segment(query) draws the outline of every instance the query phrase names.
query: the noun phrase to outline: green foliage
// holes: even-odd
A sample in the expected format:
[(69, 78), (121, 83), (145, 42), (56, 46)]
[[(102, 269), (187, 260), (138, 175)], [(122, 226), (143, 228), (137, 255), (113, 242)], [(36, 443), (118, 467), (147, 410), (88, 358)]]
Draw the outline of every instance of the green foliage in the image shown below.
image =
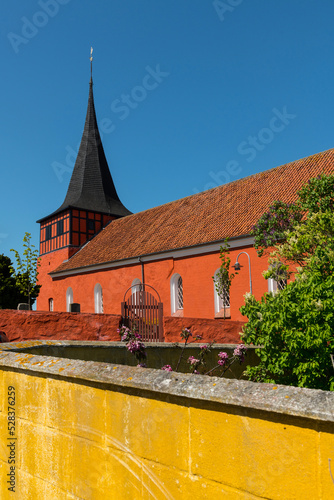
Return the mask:
[(240, 309), (243, 315), (248, 316), (248, 323), (244, 326), (243, 342), (263, 347), (257, 351), (261, 363), (256, 367), (247, 367), (246, 375), (252, 380), (334, 391), (334, 372), (330, 357), (334, 352), (334, 219), (333, 215), (334, 199), (334, 176), (320, 176), (312, 180), (299, 191), (300, 205), (307, 212), (301, 221), (285, 232), (283, 241), (277, 245), (271, 256), (271, 264), (264, 277), (273, 277), (277, 280), (283, 274), (289, 275), (289, 262), (300, 264), (295, 273), (295, 281), (289, 283), (285, 289), (275, 294), (265, 294), (259, 302), (253, 296), (246, 293), (244, 306)]
[(24, 250), (22, 259), (17, 250), (11, 249), (15, 254), (16, 262), (16, 275), (15, 273), (16, 284), (22, 295), (29, 305), (29, 310), (38, 296), (41, 286), (36, 284), (38, 275), (39, 260), (38, 251), (30, 241), (31, 239), (31, 234), (26, 231), (23, 241)]
[(18, 303), (22, 301), (22, 295), (16, 283), (15, 275), (10, 258), (0, 253), (0, 309), (16, 309), (18, 304)]
[(298, 199), (296, 203), (285, 203), (281, 201), (275, 201), (269, 208), (268, 212), (264, 213), (253, 227), (251, 233), (254, 237), (254, 245), (259, 256), (262, 256), (266, 249), (286, 240), (287, 232), (291, 232), (302, 220), (303, 214), (307, 213), (310, 214), (334, 210), (334, 175), (319, 175), (318, 177), (310, 179), (298, 192)]
[(306, 212), (313, 213), (329, 211), (334, 211), (334, 175), (319, 175), (318, 177), (310, 179), (306, 185), (304, 185), (298, 193), (302, 210)]
[(334, 261), (322, 247), (312, 259), (308, 267), (297, 274), (296, 281), (292, 282), (283, 290), (276, 294), (266, 294), (260, 301), (256, 301), (254, 296), (248, 296), (241, 310), (242, 314), (248, 317), (248, 322), (244, 328), (243, 341), (248, 344), (261, 345), (262, 349), (256, 350), (261, 362), (257, 367), (247, 367), (246, 374), (251, 380), (327, 390), (334, 390), (334, 373), (330, 358), (330, 354), (334, 352), (334, 280), (333, 276), (334, 266)]
[(220, 247), (220, 253), (221, 265), (215, 276), (212, 277), (218, 296), (222, 299), (223, 303), (224, 311), (224, 320), (226, 317), (226, 303), (229, 296), (230, 291), (231, 283), (233, 279), (237, 273), (230, 273), (230, 264), (231, 260), (229, 256), (229, 247), (228, 238), (225, 238), (224, 245)]
[(264, 252), (268, 247), (272, 247), (277, 243), (285, 240), (286, 231), (292, 230), (302, 219), (302, 213), (300, 204), (289, 204), (279, 201), (275, 201), (269, 208), (268, 212), (264, 213), (253, 227), (251, 233), (254, 237), (254, 245), (259, 256), (262, 256)]

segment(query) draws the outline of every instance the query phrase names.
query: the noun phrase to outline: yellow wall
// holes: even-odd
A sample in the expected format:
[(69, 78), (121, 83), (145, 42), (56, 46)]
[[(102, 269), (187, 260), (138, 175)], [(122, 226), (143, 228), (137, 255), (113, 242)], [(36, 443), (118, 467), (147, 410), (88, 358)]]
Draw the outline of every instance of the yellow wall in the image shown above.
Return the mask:
[[(205, 400), (201, 391), (201, 376), (181, 375), (177, 383), (187, 383), (189, 392), (200, 392), (199, 399), (190, 399), (168, 393), (170, 374), (158, 374), (166, 391), (155, 392), (136, 388), (135, 379), (145, 370), (98, 363), (65, 360), (10, 353), (15, 359), (11, 367), (2, 360), (0, 368), (0, 498), (21, 500), (106, 499), (157, 499), (211, 499), (298, 499), (309, 500), (334, 498), (334, 487), (329, 468), (331, 458), (334, 476), (334, 445), (333, 424), (313, 418), (286, 415), (276, 412), (226, 405), (212, 397), (217, 386), (227, 382), (220, 379), (205, 380), (213, 387)], [(6, 480), (9, 472), (8, 453), (7, 386), (15, 386), (16, 400), (16, 493), (8, 492)], [(85, 382), (82, 377), (70, 378), (71, 369), (75, 375), (76, 363), (98, 365), (98, 376)], [(272, 386), (266, 391), (273, 400), (280, 391), (280, 387)], [(108, 381), (105, 374), (109, 369), (113, 377), (113, 385), (102, 383)], [(119, 386), (115, 385), (118, 372), (123, 381)], [(154, 370), (146, 370), (146, 377), (154, 377)], [(260, 384), (253, 384), (258, 395), (261, 390)], [(68, 375), (60, 379), (64, 370)]]

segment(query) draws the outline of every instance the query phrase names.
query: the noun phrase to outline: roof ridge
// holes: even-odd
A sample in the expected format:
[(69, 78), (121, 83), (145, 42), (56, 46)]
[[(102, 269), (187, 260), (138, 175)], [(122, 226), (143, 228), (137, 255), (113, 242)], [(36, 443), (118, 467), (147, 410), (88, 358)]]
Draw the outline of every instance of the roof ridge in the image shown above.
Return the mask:
[(163, 252), (199, 246), (231, 238), (248, 235), (252, 227), (273, 202), (278, 199), (290, 203), (296, 200), (298, 190), (311, 178), (323, 173), (327, 175), (334, 173), (334, 148), (265, 170), (214, 188), (135, 213), (130, 217), (123, 217), (113, 221), (89, 242), (85, 247), (80, 249), (71, 259), (54, 270), (53, 274), (74, 269), (78, 270), (103, 263), (122, 261), (144, 255), (156, 255)]
[(334, 151), (334, 147), (321, 152), (315, 153), (309, 156), (303, 157), (296, 160), (273, 167), (263, 171), (254, 173), (242, 178), (233, 180), (228, 182), (224, 184), (221, 184), (203, 191), (185, 196), (153, 207), (139, 211), (128, 215), (139, 215), (145, 212), (152, 210), (157, 209), (163, 206), (167, 206), (177, 202), (180, 202), (184, 200), (198, 196), (202, 196), (207, 193), (221, 188), (226, 187), (239, 182), (245, 182), (252, 178), (257, 177), (281, 168), (286, 167), (295, 163), (309, 159), (316, 156), (326, 153), (330, 151)]

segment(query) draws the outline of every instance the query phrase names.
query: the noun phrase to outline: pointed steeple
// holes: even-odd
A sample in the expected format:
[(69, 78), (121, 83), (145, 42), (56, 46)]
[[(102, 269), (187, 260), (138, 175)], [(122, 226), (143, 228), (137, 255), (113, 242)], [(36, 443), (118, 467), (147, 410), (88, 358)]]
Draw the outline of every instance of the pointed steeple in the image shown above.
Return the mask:
[(69, 208), (73, 208), (97, 212), (118, 217), (132, 214), (121, 202), (116, 191), (107, 162), (98, 128), (95, 110), (93, 92), (92, 65), (92, 56), (91, 59), (91, 76), (89, 86), (89, 94), (87, 111), (83, 134), (74, 168), (64, 202), (52, 215)]
[(94, 104), (93, 91), (93, 82), (91, 77), (90, 84), (89, 95), (87, 112), (85, 124), (80, 146), (72, 175), (66, 196), (64, 202), (59, 210), (71, 207), (95, 211), (117, 216), (123, 216), (131, 214), (124, 206), (119, 199), (110, 172), (107, 162), (98, 128)]

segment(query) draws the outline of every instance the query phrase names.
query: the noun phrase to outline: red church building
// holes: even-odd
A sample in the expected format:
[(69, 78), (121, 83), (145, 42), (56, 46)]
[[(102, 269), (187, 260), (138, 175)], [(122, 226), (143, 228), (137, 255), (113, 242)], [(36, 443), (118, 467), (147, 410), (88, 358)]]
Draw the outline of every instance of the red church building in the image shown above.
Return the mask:
[[(215, 320), (217, 325), (222, 322), (223, 310), (231, 321), (244, 321), (239, 309), (244, 302), (243, 295), (251, 289), (257, 300), (269, 289), (274, 290), (278, 284), (264, 280), (262, 273), (268, 266), (267, 257), (258, 258), (250, 234), (251, 228), (275, 200), (290, 202), (296, 200), (297, 190), (311, 178), (323, 173), (334, 174), (334, 150), (329, 150), (173, 202), (133, 214), (122, 204), (117, 194), (108, 166), (98, 129), (93, 96), (93, 83), (91, 78), (86, 119), (80, 147), (64, 203), (50, 215), (40, 219), (40, 248), (41, 264), (39, 272), (39, 282), (42, 286), (37, 302), (37, 311), (75, 311), (73, 304), (84, 313), (125, 314), (130, 312), (139, 318), (144, 314), (146, 324), (162, 324), (162, 317), (179, 317)], [(225, 239), (229, 238), (231, 263), (239, 262), (241, 269), (233, 281), (225, 306), (215, 290), (213, 278), (220, 265), (219, 250)], [(153, 316), (156, 304), (160, 318)]]

